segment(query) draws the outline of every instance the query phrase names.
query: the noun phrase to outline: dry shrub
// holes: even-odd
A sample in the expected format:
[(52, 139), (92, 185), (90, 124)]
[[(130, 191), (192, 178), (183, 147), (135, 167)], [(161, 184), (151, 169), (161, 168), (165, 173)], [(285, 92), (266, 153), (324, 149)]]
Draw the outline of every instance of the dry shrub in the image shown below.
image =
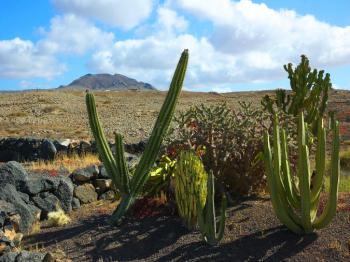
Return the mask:
[(261, 153), (263, 148), (262, 139), (263, 131), (267, 128), (268, 116), (260, 109), (253, 108), (251, 103), (240, 102), (240, 107), (237, 111), (232, 110), (225, 104), (209, 106), (203, 104), (193, 107), (186, 112), (183, 112), (175, 118), (175, 125), (171, 132), (167, 149), (169, 155), (176, 156), (180, 150), (192, 148), (197, 151), (203, 149), (202, 159), (207, 171), (212, 170), (219, 183), (219, 190), (228, 192), (232, 195), (248, 195), (261, 192), (265, 189), (266, 181), (264, 173), (264, 167)]
[(87, 153), (87, 154), (80, 156), (77, 154), (72, 155), (68, 156), (66, 155), (62, 155), (58, 156), (55, 160), (49, 161), (44, 161), (42, 160), (34, 162), (29, 162), (25, 163), (26, 168), (31, 171), (45, 171), (52, 172), (56, 170), (59, 170), (63, 167), (69, 171), (69, 173), (73, 172), (74, 170), (79, 168), (83, 168), (92, 164), (100, 164), (100, 161), (98, 155)]
[(57, 206), (57, 211), (51, 212), (48, 213), (48, 226), (51, 227), (60, 227), (68, 224), (72, 221), (71, 220), (60, 207)]

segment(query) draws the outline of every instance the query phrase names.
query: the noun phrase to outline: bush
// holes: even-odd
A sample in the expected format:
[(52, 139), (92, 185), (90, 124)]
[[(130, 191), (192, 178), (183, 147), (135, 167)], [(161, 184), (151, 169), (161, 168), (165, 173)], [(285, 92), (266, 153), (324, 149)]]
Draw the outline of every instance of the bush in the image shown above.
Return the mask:
[(263, 130), (269, 127), (268, 115), (260, 109), (253, 108), (251, 103), (240, 102), (240, 108), (236, 111), (230, 109), (225, 103), (220, 105), (211, 106), (207, 106), (203, 104), (191, 108), (175, 117), (174, 124), (168, 139), (167, 152), (169, 156), (174, 157), (182, 150), (186, 150), (191, 149), (197, 151), (201, 156), (207, 172), (211, 170), (217, 179), (219, 188), (218, 193), (225, 191), (235, 195), (247, 195), (259, 192), (265, 188), (266, 182), (264, 174), (264, 166), (261, 158), (261, 154), (263, 147), (262, 140)]

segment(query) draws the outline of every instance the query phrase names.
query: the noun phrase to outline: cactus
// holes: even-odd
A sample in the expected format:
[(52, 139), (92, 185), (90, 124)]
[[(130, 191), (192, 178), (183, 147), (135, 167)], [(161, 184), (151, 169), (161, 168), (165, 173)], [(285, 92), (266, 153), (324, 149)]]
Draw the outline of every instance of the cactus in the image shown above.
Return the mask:
[(175, 168), (174, 184), (175, 198), (179, 213), (186, 227), (191, 230), (195, 228), (197, 224), (197, 207), (198, 203), (204, 206), (205, 202), (207, 193), (207, 177), (208, 177), (203, 164), (199, 157), (190, 151), (181, 151)]
[(290, 84), (292, 91), (291, 95), (286, 95), (286, 91), (279, 89), (275, 91), (276, 98), (272, 99), (267, 95), (262, 99), (261, 103), (264, 108), (271, 113), (275, 113), (273, 106), (274, 102), (276, 104), (277, 108), (288, 114), (297, 117), (301, 111), (305, 114), (305, 120), (311, 127), (314, 135), (316, 136), (318, 119), (323, 117), (327, 106), (328, 98), (328, 92), (332, 85), (330, 81), (330, 74), (324, 75), (324, 70), (318, 71), (315, 69), (311, 71), (308, 58), (302, 54), (300, 63), (294, 70), (291, 63), (284, 65), (284, 68), (287, 73), (290, 80)]
[(307, 139), (305, 131), (306, 125), (302, 111), (298, 117), (298, 154), (297, 174), (294, 178), (290, 171), (290, 163), (288, 157), (288, 151), (286, 138), (286, 134), (284, 130), (280, 133), (278, 119), (276, 114), (274, 115), (273, 132), (273, 151), (271, 151), (269, 138), (269, 134), (265, 130), (264, 139), (264, 157), (266, 169), (269, 190), (273, 207), (277, 216), (282, 223), (286, 225), (289, 229), (298, 234), (309, 233), (316, 229), (323, 228), (329, 224), (336, 212), (338, 193), (338, 186), (340, 169), (339, 164), (339, 125), (337, 120), (332, 123), (333, 139), (331, 161), (331, 166), (329, 199), (323, 213), (317, 218), (317, 211), (325, 173), (326, 153), (326, 132), (323, 123), (323, 119), (319, 119), (318, 123), (316, 156), (315, 159), (316, 164), (314, 171), (311, 176), (309, 160), (309, 150), (306, 141)]
[(224, 234), (226, 215), (227, 200), (225, 195), (223, 195), (222, 203), (221, 208), (221, 216), (219, 222), (219, 227), (217, 231), (217, 218), (215, 213), (214, 194), (214, 176), (211, 171), (208, 176), (207, 187), (207, 195), (205, 205), (204, 205), (199, 201), (200, 199), (198, 197), (197, 209), (198, 207), (198, 223), (199, 229), (203, 237), (204, 241), (211, 245), (217, 245), (222, 238)]
[(163, 139), (166, 133), (175, 110), (175, 106), (179, 96), (183, 83), (188, 61), (188, 51), (186, 48), (183, 52), (176, 68), (169, 90), (154, 127), (148, 143), (137, 167), (133, 176), (130, 177), (126, 164), (124, 153), (122, 137), (120, 134), (115, 134), (116, 151), (115, 155), (113, 155), (102, 129), (97, 113), (93, 94), (87, 92), (86, 97), (87, 108), (90, 126), (95, 139), (98, 151), (105, 166), (107, 172), (111, 178), (116, 188), (121, 192), (122, 198), (120, 203), (112, 215), (110, 223), (115, 224), (119, 223), (135, 200), (149, 176), (149, 171), (155, 161)]

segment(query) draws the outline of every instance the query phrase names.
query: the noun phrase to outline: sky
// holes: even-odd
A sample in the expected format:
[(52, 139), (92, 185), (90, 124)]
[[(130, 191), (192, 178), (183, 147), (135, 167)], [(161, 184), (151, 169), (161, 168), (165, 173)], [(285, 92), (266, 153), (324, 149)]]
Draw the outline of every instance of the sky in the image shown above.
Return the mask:
[(68, 84), (75, 79), (88, 73), (119, 73), (151, 84), (162, 91), (167, 89), (182, 50), (189, 49), (190, 58), (184, 88), (191, 91), (209, 91), (224, 92), (289, 88), (289, 83), (283, 65), (289, 63), (296, 65), (300, 62), (300, 55), (305, 54), (309, 59), (312, 68), (322, 69), (330, 73), (334, 89), (350, 89), (350, 0), (327, 1), (323, 0), (268, 0), (264, 1), (254, 0), (127, 0), (2, 0), (0, 6), (0, 90), (17, 90), (43, 88), (52, 88)]

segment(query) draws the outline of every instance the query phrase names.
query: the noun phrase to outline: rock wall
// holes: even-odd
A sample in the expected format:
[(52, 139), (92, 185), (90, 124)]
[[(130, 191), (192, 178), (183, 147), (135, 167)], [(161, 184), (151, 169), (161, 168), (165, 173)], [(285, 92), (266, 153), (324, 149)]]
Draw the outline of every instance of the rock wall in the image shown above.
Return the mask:
[[(54, 173), (47, 172), (35, 173), (28, 173), (19, 162), (11, 161), (5, 163), (0, 163), (0, 261), (47, 261), (49, 254), (21, 251), (20, 246), (21, 240), (24, 234), (30, 233), (39, 223), (39, 221), (47, 219), (49, 212), (56, 211), (58, 206), (66, 212), (77, 209), (82, 205), (103, 199), (108, 200), (116, 199), (119, 193), (112, 187), (112, 182), (103, 165), (93, 165), (83, 168), (75, 170), (70, 174), (66, 171), (62, 170)], [(139, 159), (136, 155), (126, 153), (126, 159), (130, 168), (137, 163)]]
[[(30, 138), (4, 138), (0, 140), (0, 162), (16, 161), (18, 162), (44, 160), (53, 160), (58, 155), (66, 155), (75, 154), (82, 155), (86, 153), (95, 153), (97, 152), (95, 143), (89, 141), (69, 140), (71, 139), (61, 140), (40, 139)], [(125, 144), (125, 151), (134, 154), (142, 153), (146, 144), (145, 140), (135, 144)], [(114, 145), (110, 144), (113, 151)]]

